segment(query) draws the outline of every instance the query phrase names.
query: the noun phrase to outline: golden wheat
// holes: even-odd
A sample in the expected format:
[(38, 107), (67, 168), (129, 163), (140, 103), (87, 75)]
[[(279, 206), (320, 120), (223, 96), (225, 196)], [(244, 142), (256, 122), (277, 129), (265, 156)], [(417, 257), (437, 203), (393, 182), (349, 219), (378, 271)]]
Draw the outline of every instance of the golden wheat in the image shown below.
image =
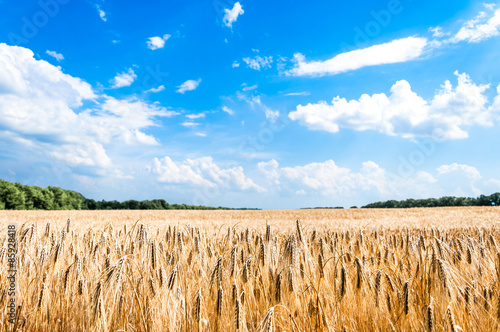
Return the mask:
[[(498, 209), (483, 209), (483, 220), (478, 209), (432, 209), (433, 213), (450, 224), (431, 224), (428, 210), (419, 210), (421, 223), (409, 220), (416, 210), (376, 211), (294, 211), (299, 218), (292, 216), (290, 212), (277, 211), (275, 217), (269, 212), (205, 212), (213, 216), (225, 216), (223, 222), (215, 218), (213, 223), (197, 211), (190, 212), (192, 218), (185, 218), (187, 212), (179, 212), (178, 218), (168, 219), (158, 211), (156, 221), (148, 211), (141, 211), (147, 217), (138, 221), (125, 216), (122, 223), (118, 220), (125, 212), (117, 211), (114, 218), (107, 212), (95, 212), (103, 218), (100, 224), (81, 212), (53, 213), (49, 221), (42, 212), (35, 215), (38, 220), (16, 212), (4, 213), (11, 220), (3, 222), (0, 285), (0, 305), (7, 306), (8, 297), (6, 224), (17, 222), (17, 316), (14, 324), (8, 323), (5, 309), (1, 314), (0, 331), (96, 331), (439, 331), (500, 331), (500, 254), (498, 250)], [(445, 218), (445, 211), (457, 218), (456, 211), (468, 212), (469, 223)], [(384, 225), (387, 216), (400, 217), (407, 215), (399, 225), (396, 219)], [(252, 216), (267, 216), (252, 222)], [(309, 219), (316, 214), (320, 215), (314, 222)], [(470, 220), (471, 215), (478, 218), (477, 223)], [(378, 212), (382, 221), (376, 222)], [(165, 215), (176, 216), (169, 211)]]

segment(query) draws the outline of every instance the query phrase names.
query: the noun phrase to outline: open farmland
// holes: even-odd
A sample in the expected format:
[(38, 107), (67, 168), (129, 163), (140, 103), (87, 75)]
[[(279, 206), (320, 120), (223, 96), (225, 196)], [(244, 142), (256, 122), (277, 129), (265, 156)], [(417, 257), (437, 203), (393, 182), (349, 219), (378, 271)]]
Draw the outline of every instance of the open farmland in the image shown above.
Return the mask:
[(500, 331), (500, 209), (492, 208), (455, 208), (388, 210), (274, 210), (252, 211), (63, 211), (52, 212), (3, 211), (0, 215), (1, 248), (0, 303), (6, 308), (8, 299), (7, 225), (16, 225), (17, 257), (17, 314), (14, 326), (8, 322), (7, 310), (1, 312), (1, 331), (71, 331), (406, 331)]

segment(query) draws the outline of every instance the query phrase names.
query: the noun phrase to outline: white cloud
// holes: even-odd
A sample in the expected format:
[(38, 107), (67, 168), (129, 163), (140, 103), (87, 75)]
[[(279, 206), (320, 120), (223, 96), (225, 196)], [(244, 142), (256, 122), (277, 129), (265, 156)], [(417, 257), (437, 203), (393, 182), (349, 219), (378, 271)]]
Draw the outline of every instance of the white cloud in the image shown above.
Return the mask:
[(184, 94), (187, 91), (192, 91), (196, 89), (199, 85), (201, 83), (201, 79), (197, 79), (199, 80), (188, 80), (181, 84), (176, 91), (178, 93)]
[(257, 84), (250, 86), (246, 86), (246, 83), (242, 89), (244, 91), (249, 91), (254, 90), (258, 88), (258, 85)]
[(284, 95), (286, 96), (309, 96), (310, 94), (310, 92), (306, 91), (302, 91), (304, 92), (298, 92), (288, 93)]
[(350, 197), (356, 198), (350, 202), (359, 201), (359, 197), (369, 197), (370, 201), (393, 199), (440, 197), (447, 195), (468, 196), (479, 196), (486, 188), (488, 194), (499, 185), (500, 181), (493, 179), (481, 182), (482, 177), (477, 169), (471, 166), (458, 164), (444, 165), (437, 168), (435, 175), (421, 170), (409, 176), (402, 176), (389, 172), (374, 162), (370, 161), (363, 162), (358, 171), (337, 165), (333, 160), (311, 163), (301, 166), (281, 167), (275, 159), (257, 164), (257, 171), (263, 175), (259, 184), (264, 183), (270, 194), (279, 195), (305, 195), (313, 197), (320, 195), (329, 199), (336, 199), (343, 200)]
[(266, 179), (274, 183), (275, 184), (279, 185), (280, 172), (279, 167), (279, 163), (274, 159), (269, 160), (271, 161), (265, 162), (260, 162), (257, 164), (257, 168), (260, 172), (264, 174)]
[(249, 68), (260, 71), (261, 67), (263, 69), (270, 68), (273, 61), (271, 56), (266, 57), (268, 56), (263, 57), (259, 56), (255, 56), (254, 58), (248, 58), (250, 57), (243, 58), (243, 60), (247, 65)]
[[(455, 44), (460, 42), (477, 43), (499, 35), (500, 33), (500, 9), (496, 9), (497, 5), (484, 3), (485, 10), (478, 13), (474, 18), (463, 23), (460, 29), (454, 35), (450, 32), (444, 32), (441, 27), (428, 28), (433, 34), (434, 39), (429, 44), (430, 47), (440, 47), (447, 44)], [(452, 35), (450, 37), (444, 38), (444, 37)]]
[[(178, 112), (172, 111), (158, 105), (157, 103), (153, 104), (149, 104), (136, 98), (131, 98), (119, 100), (112, 97), (104, 96), (105, 102), (101, 104), (99, 111), (94, 111), (101, 117), (95, 117), (93, 121), (98, 121), (100, 135), (104, 142), (110, 142), (113, 136), (121, 138), (128, 145), (142, 144), (157, 145), (158, 143), (156, 139), (139, 131), (142, 128), (157, 126), (153, 119), (157, 117), (171, 117), (179, 114)], [(89, 118), (89, 126), (93, 118)], [(88, 114), (84, 112), (85, 117)]]
[(242, 8), (241, 4), (238, 2), (236, 2), (231, 10), (227, 9), (223, 9), (225, 13), (223, 19), (223, 23), (228, 27), (232, 28), (232, 24), (237, 21), (238, 16), (244, 14), (244, 10)]
[[(446, 195), (461, 196), (479, 196), (483, 191), (478, 187), (483, 185), (480, 181), (482, 177), (479, 171), (475, 167), (463, 164), (453, 163), (448, 165), (443, 165), (437, 168), (438, 176), (441, 183), (440, 188)], [(491, 180), (483, 182), (487, 186), (491, 184)]]
[(463, 164), (452, 163), (454, 164), (444, 165), (443, 165), (437, 168), (438, 174), (441, 175), (453, 173), (460, 173), (466, 176), (468, 179), (473, 180), (478, 180), (482, 178), (479, 171), (474, 167)]
[(489, 109), (489, 112), (492, 114), (500, 114), (500, 85), (498, 85), (496, 89), (497, 93), (497, 94), (494, 98), (494, 100), (492, 104)]
[(148, 48), (152, 50), (161, 49), (165, 46), (165, 41), (167, 41), (171, 36), (170, 34), (166, 34), (162, 37), (156, 36), (148, 38), (147, 43)]
[(500, 180), (496, 179), (490, 179), (486, 181), (485, 180), (485, 184), (490, 188), (488, 192), (500, 192)]
[(274, 159), (267, 162), (258, 163), (257, 167), (260, 172), (264, 174), (267, 179), (277, 185), (282, 190), (288, 190), (294, 192), (300, 191), (317, 192), (325, 196), (338, 196), (342, 195), (351, 196), (362, 191), (376, 190), (376, 192), (385, 194), (392, 190), (393, 184), (387, 183), (385, 170), (379, 167), (376, 163), (369, 161), (363, 163), (359, 172), (354, 172), (347, 168), (338, 166), (332, 159), (321, 163), (311, 163), (303, 166), (287, 167), (280, 168), (278, 162)]
[(201, 137), (205, 137), (208, 135), (206, 133), (200, 132), (196, 132), (195, 135)]
[(205, 157), (193, 159), (187, 159), (183, 161), (176, 162), (167, 156), (162, 159), (155, 158), (153, 162), (152, 173), (157, 176), (157, 180), (162, 183), (195, 185), (197, 187), (205, 187), (234, 190), (242, 191), (249, 190), (265, 193), (266, 189), (257, 185), (250, 179), (245, 176), (242, 166), (238, 166), (230, 168), (221, 168), (213, 161), (212, 157)]
[(486, 10), (479, 13), (475, 18), (465, 22), (457, 33), (445, 32), (441, 26), (431, 27), (427, 30), (432, 33), (432, 40), (423, 37), (413, 36), (399, 39), (365, 48), (342, 53), (324, 61), (307, 61), (304, 55), (300, 53), (294, 54), (295, 66), (286, 72), (282, 61), (278, 58), (278, 72), (291, 76), (313, 76), (334, 75), (359, 69), (364, 67), (406, 62), (416, 60), (436, 49), (451, 43), (458, 43), (464, 41), (471, 43), (477, 43), (495, 36), (500, 35), (500, 11), (495, 4), (484, 4)]
[(375, 130), (388, 135), (397, 135), (407, 138), (422, 136), (428, 136), (437, 139), (459, 139), (468, 137), (467, 127), (474, 125), (485, 126), (493, 126), (491, 113), (494, 111), (486, 108), (487, 99), (484, 93), (490, 85), (475, 85), (466, 74), (459, 74), (455, 72), (459, 83), (454, 89), (449, 81), (445, 82), (430, 101), (424, 99), (411, 90), (410, 84), (404, 80), (398, 81), (393, 85), (389, 97), (383, 93), (370, 95), (364, 94), (357, 100), (348, 100), (336, 96), (330, 105), (323, 101), (316, 104), (298, 105), (295, 111), (289, 113), (289, 118), (297, 121), (313, 130), (322, 130), (334, 133), (344, 128), (360, 131), (369, 130)]
[(263, 110), (266, 117), (266, 119), (270, 120), (271, 122), (275, 122), (277, 118), (278, 118), (280, 114), (279, 111), (271, 109), (267, 105), (262, 102), (260, 95), (247, 96), (247, 95), (243, 93), (238, 91), (237, 94), (238, 99), (242, 100), (248, 103), (252, 108), (257, 106), (258, 107)]
[(240, 66), (240, 63), (238, 61), (234, 61), (232, 65), (232, 68), (236, 68)]
[(276, 120), (279, 116), (279, 111), (276, 111), (271, 109), (266, 105), (262, 102), (260, 96), (256, 95), (258, 96), (253, 96), (251, 100), (245, 99), (243, 99), (253, 106), (256, 105), (260, 106), (264, 111), (266, 118), (272, 122), (276, 121)]
[(188, 127), (193, 127), (201, 125), (199, 124), (201, 123), (196, 123), (191, 121), (187, 121), (180, 124), (183, 126)]
[(423, 54), (428, 43), (427, 38), (415, 37), (408, 37), (377, 45), (340, 54), (326, 61), (313, 61), (307, 62), (304, 55), (298, 53), (294, 54), (295, 67), (285, 73), (288, 75), (297, 76), (312, 76), (333, 75), (345, 72), (359, 69), (364, 67), (405, 62), (417, 59)]
[(196, 114), (188, 114), (184, 115), (189, 119), (192, 120), (196, 119), (205, 118), (205, 113), (200, 113)]
[(225, 112), (230, 115), (234, 115), (234, 111), (226, 106), (224, 106), (223, 105), (222, 110)]
[(157, 139), (142, 130), (157, 125), (155, 118), (172, 116), (177, 114), (156, 104), (149, 104), (135, 98), (119, 100), (108, 96), (96, 94), (91, 85), (78, 78), (63, 73), (62, 69), (42, 60), (36, 60), (32, 51), (26, 48), (0, 44), (0, 112), (0, 122), (4, 131), (8, 131), (11, 135), (3, 136), (2, 141), (11, 140), (14, 144), (18, 144), (42, 158), (51, 158), (65, 163), (69, 166), (89, 166), (96, 170), (111, 169), (112, 161), (107, 149), (125, 144), (129, 145), (158, 144)]
[(106, 13), (102, 10), (100, 9), (98, 10), (100, 18), (105, 22), (107, 21), (106, 17)]
[(157, 93), (165, 90), (165, 86), (163, 85), (161, 85), (156, 88), (152, 88), (148, 90), (145, 91), (145, 93), (149, 93), (149, 92), (153, 93)]
[(129, 68), (127, 72), (118, 73), (110, 82), (112, 84), (112, 88), (118, 88), (130, 86), (135, 80), (137, 76), (132, 68)]
[(47, 50), (46, 53), (47, 54), (54, 58), (58, 61), (60, 61), (64, 59), (64, 56), (63, 55), (58, 53), (54, 51)]
[(95, 7), (99, 15), (99, 16), (102, 20), (102, 21), (106, 22), (107, 21), (106, 14), (100, 7), (100, 6), (96, 4)]
[(266, 119), (267, 119), (271, 121), (275, 121), (279, 116), (279, 111), (274, 111), (272, 110), (267, 107), (265, 107), (265, 113)]
[(111, 160), (108, 156), (102, 144), (89, 141), (84, 141), (76, 146), (72, 145), (61, 145), (60, 148), (47, 151), (48, 156), (52, 157), (58, 160), (63, 161), (69, 165), (74, 166), (90, 166), (107, 167), (112, 165)]
[(429, 28), (429, 31), (433, 33), (433, 37), (436, 38), (440, 38), (451, 34), (449, 32), (445, 33), (442, 28), (443, 27), (436, 26), (438, 27), (433, 27)]
[(423, 171), (417, 171), (416, 174), (416, 180), (419, 182), (427, 183), (431, 184), (439, 182), (438, 181), (433, 175), (427, 172)]
[(486, 39), (499, 35), (500, 31), (500, 9), (493, 11), (493, 6), (486, 6), (487, 10), (493, 14), (481, 12), (474, 19), (467, 21), (455, 35), (448, 42), (457, 43), (462, 41), (466, 41), (470, 43), (477, 43)]

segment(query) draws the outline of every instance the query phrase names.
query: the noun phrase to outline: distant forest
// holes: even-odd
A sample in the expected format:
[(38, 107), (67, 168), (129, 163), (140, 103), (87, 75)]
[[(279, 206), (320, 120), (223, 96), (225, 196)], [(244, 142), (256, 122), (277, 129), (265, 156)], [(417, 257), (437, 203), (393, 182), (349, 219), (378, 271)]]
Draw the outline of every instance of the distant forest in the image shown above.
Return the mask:
[(118, 209), (127, 210), (221, 210), (230, 208), (216, 207), (198, 206), (182, 204), (169, 204), (163, 199), (157, 199), (141, 201), (129, 200), (123, 202), (102, 200), (98, 201), (86, 198), (80, 193), (51, 186), (44, 188), (33, 186), (23, 185), (19, 183), (11, 183), (0, 179), (0, 210), (120, 210)]
[(422, 199), (409, 199), (400, 201), (392, 200), (381, 202), (372, 203), (364, 206), (361, 208), (402, 208), (425, 207), (443, 207), (466, 206), (500, 206), (500, 193), (495, 193), (489, 196), (481, 195), (477, 198), (461, 197), (448, 196), (437, 199), (436, 198)]
[[(86, 198), (80, 193), (51, 186), (44, 188), (13, 183), (6, 181), (0, 179), (0, 210), (233, 210), (232, 208), (199, 206), (182, 204), (169, 204), (163, 199), (157, 199), (140, 201), (134, 200), (129, 200), (121, 202), (115, 200), (111, 201), (102, 200), (98, 201)], [(450, 196), (442, 197), (437, 199), (433, 198), (425, 199), (409, 199), (400, 201), (392, 200), (381, 202), (372, 203), (361, 207), (364, 208), (398, 208), (431, 207), (470, 206), (500, 206), (500, 193), (496, 193), (488, 196), (482, 195), (477, 198), (456, 197)], [(337, 209), (342, 207), (334, 207)]]

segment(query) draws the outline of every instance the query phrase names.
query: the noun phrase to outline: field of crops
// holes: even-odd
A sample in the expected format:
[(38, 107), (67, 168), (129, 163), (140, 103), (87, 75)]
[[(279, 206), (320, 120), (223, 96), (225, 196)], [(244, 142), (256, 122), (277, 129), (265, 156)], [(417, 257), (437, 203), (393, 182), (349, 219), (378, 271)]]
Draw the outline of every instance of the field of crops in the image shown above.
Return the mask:
[(37, 212), (3, 211), (0, 215), (1, 247), (0, 306), (7, 308), (11, 297), (8, 293), (11, 281), (8, 277), (8, 225), (16, 225), (16, 315), (12, 324), (7, 309), (0, 313), (0, 331), (350, 331), (500, 331), (500, 210), (496, 208), (440, 208), (435, 209), (383, 210), (287, 210), (243, 211), (82, 211)]

